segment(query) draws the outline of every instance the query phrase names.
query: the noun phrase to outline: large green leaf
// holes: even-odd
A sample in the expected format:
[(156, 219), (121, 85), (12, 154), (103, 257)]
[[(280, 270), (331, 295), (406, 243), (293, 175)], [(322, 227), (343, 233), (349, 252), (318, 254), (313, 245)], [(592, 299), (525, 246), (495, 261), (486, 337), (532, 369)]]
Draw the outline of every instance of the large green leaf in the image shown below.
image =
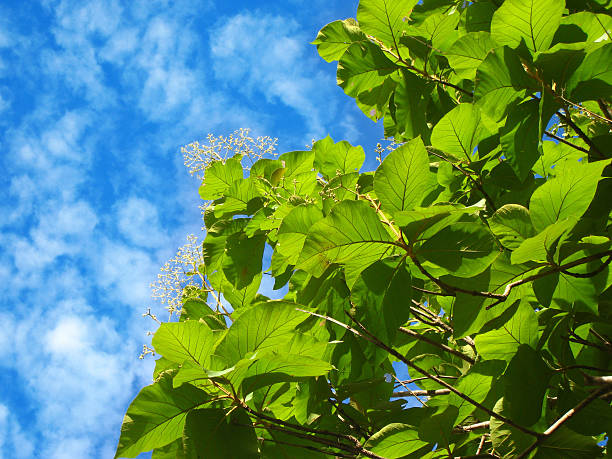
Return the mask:
[(351, 146), (347, 141), (342, 141), (335, 144), (329, 135), (323, 139), (318, 141), (312, 146), (315, 153), (314, 165), (323, 175), (330, 179), (336, 176), (338, 173), (343, 174), (359, 171), (365, 159), (365, 153), (362, 147), (359, 146), (355, 147)]
[(419, 449), (427, 444), (427, 443), (419, 439), (418, 433), (411, 425), (398, 423), (392, 423), (384, 427), (369, 438), (364, 447), (372, 452), (389, 459), (400, 458), (405, 456)]
[(529, 262), (538, 262), (542, 263), (547, 262), (552, 259), (555, 245), (559, 239), (576, 225), (577, 220), (574, 218), (568, 218), (550, 225), (532, 237), (526, 239), (511, 253), (511, 260), (513, 264), (519, 264)]
[(531, 52), (545, 51), (549, 47), (560, 23), (565, 6), (564, 0), (506, 0), (493, 16), (491, 24), (491, 33), (494, 39), (500, 44), (516, 48), (523, 40)]
[(608, 43), (601, 47), (598, 47), (588, 53), (567, 83), (567, 88), (573, 101), (594, 100), (604, 97), (609, 97), (612, 93), (612, 43)]
[(282, 255), (287, 258), (287, 263), (295, 265), (298, 259), (307, 235), (311, 228), (315, 223), (323, 218), (323, 212), (315, 205), (309, 204), (305, 204), (296, 207), (284, 218), (278, 232), (278, 240), (275, 249)]
[(317, 358), (301, 354), (293, 354), (281, 352), (270, 352), (258, 356), (253, 360), (247, 360), (241, 365), (242, 361), (236, 366), (236, 370), (227, 376), (235, 388), (241, 387), (242, 394), (246, 395), (262, 387), (282, 382), (296, 381), (305, 378), (326, 375), (333, 367), (329, 363)]
[(525, 344), (535, 349), (538, 342), (538, 321), (535, 313), (532, 307), (526, 302), (520, 302), (518, 308), (511, 318), (500, 327), (478, 335), (476, 336), (475, 341), (478, 352), (484, 359), (497, 359), (509, 361), (513, 358), (521, 344)]
[(538, 100), (529, 100), (511, 108), (508, 114), (505, 125), (500, 130), (500, 143), (509, 164), (521, 182), (527, 178), (540, 155), (540, 147), (541, 137), (539, 121), (540, 117), (540, 105)]
[(612, 40), (612, 16), (604, 14), (596, 14), (586, 11), (571, 14), (562, 18), (561, 23), (555, 37), (555, 42), (568, 43), (582, 42), (591, 43), (600, 42), (608, 40)]
[(338, 85), (343, 88), (346, 94), (355, 98), (361, 93), (372, 89), (383, 84), (387, 77), (389, 75), (398, 69), (397, 65), (387, 58), (380, 48), (374, 44), (369, 42), (355, 43), (350, 46), (342, 57), (338, 65), (337, 76)]
[(473, 79), (476, 74), (476, 70), (480, 64), (486, 57), (490, 51), (499, 45), (496, 43), (488, 32), (473, 32), (465, 35), (458, 39), (448, 50), (445, 54), (451, 66), (459, 78)]
[(224, 359), (229, 367), (243, 358), (248, 354), (256, 351), (260, 352), (281, 348), (289, 342), (296, 332), (295, 327), (309, 317), (304, 313), (296, 310), (296, 304), (279, 301), (272, 301), (255, 305), (243, 312), (228, 330), (226, 335), (216, 348), (215, 353)]
[(184, 322), (174, 323), (162, 323), (152, 339), (152, 343), (157, 354), (163, 355), (166, 359), (178, 363), (189, 361), (202, 366), (204, 365), (216, 341), (211, 330), (207, 325), (196, 320), (189, 320)]
[(444, 228), (428, 239), (414, 250), (416, 256), (427, 261), (426, 266), (432, 265), (443, 269), (439, 274), (449, 273), (459, 277), (472, 277), (484, 271), (497, 257), (500, 253), (496, 245), (494, 236), (481, 224), (475, 221), (454, 223)]
[(430, 100), (426, 80), (409, 71), (404, 71), (393, 95), (393, 99), (392, 103), (394, 110), (390, 110), (389, 116), (385, 116), (385, 135), (392, 135), (398, 139), (403, 139), (410, 140), (419, 136), (427, 142), (431, 129), (427, 125), (427, 111)]
[(496, 121), (500, 121), (504, 118), (511, 106), (525, 96), (525, 88), (531, 88), (534, 84), (525, 73), (518, 54), (513, 50), (506, 46), (492, 50), (477, 69), (474, 96), (477, 103), (485, 112)]
[(222, 268), (226, 279), (238, 290), (243, 289), (252, 284), (258, 275), (262, 270), (262, 259), (264, 251), (266, 236), (262, 234), (258, 234), (252, 237), (247, 237), (246, 233), (234, 233), (227, 238)]
[(212, 200), (220, 198), (229, 188), (235, 181), (243, 178), (243, 169), (241, 163), (240, 158), (230, 158), (224, 163), (221, 161), (215, 161), (208, 166), (205, 171), (205, 176), (202, 184), (199, 189), (200, 198), (207, 200)]
[(536, 459), (592, 459), (600, 457), (604, 457), (602, 447), (598, 445), (597, 441), (594, 437), (581, 435), (563, 426), (549, 437), (544, 440), (538, 448), (533, 458)]
[[(487, 395), (491, 389), (493, 378), (488, 364), (479, 363), (473, 367), (469, 372), (461, 377), (455, 386), (457, 390), (466, 395), (476, 402), (481, 403), (486, 399)], [(450, 393), (448, 400), (448, 404), (458, 408), (456, 423), (460, 423), (464, 421), (466, 417), (477, 408), (469, 402), (460, 397), (454, 393)]]
[(304, 270), (317, 277), (321, 276), (332, 263), (344, 264), (347, 283), (351, 286), (355, 281), (360, 272), (372, 263), (393, 253), (396, 247), (392, 238), (379, 219), (374, 209), (367, 203), (363, 201), (343, 201), (334, 207), (329, 216), (313, 225), (307, 237), (296, 268)]
[(413, 8), (417, 4), (417, 0), (360, 0), (357, 12), (357, 20), (362, 30), (367, 34), (375, 37), (382, 42), (389, 48), (397, 50), (402, 32)]
[(548, 181), (534, 192), (530, 201), (530, 213), (532, 222), (536, 231), (541, 231), (550, 224), (570, 217), (577, 218), (581, 217), (587, 209), (594, 197), (603, 169), (606, 165), (605, 160), (596, 163), (586, 164), (578, 163), (574, 165), (565, 163), (563, 169), (559, 171), (557, 177)]
[(465, 159), (471, 163), (476, 148), (482, 139), (492, 134), (487, 126), (487, 122), (481, 113), (479, 108), (472, 104), (468, 103), (464, 103), (457, 106), (443, 117), (435, 126), (431, 138), (431, 142), (433, 146), (458, 158)]
[(320, 30), (316, 38), (312, 43), (316, 45), (320, 56), (328, 62), (339, 60), (349, 46), (354, 43), (367, 40), (365, 34), (360, 30), (359, 25), (353, 18), (342, 20), (338, 20), (328, 24)]
[(225, 409), (215, 408), (205, 408), (191, 411), (187, 416), (183, 433), (183, 443), (186, 459), (198, 459), (202, 458), (213, 459), (237, 458), (254, 459), (259, 458), (257, 436), (251, 424), (249, 417), (244, 410), (239, 408), (229, 412)]
[(405, 265), (404, 260), (386, 260), (377, 262), (363, 271), (351, 291), (351, 301), (357, 309), (357, 313), (361, 320), (373, 334), (384, 342), (391, 343), (395, 337), (398, 327), (407, 321), (410, 315), (410, 297), (406, 293), (410, 291), (411, 281), (411, 276)]
[(505, 248), (513, 250), (519, 247), (524, 240), (533, 236), (535, 232), (529, 214), (529, 210), (522, 206), (515, 204), (506, 204), (496, 211), (488, 221), (491, 230)]
[(411, 209), (421, 204), (429, 192), (437, 187), (436, 177), (429, 170), (429, 159), (421, 138), (416, 138), (403, 145), (390, 153), (376, 171), (374, 181), (374, 189), (385, 210), (391, 213)]
[(164, 373), (160, 379), (155, 383), (142, 389), (130, 405), (124, 418), (116, 454), (117, 458), (122, 457), (135, 458), (139, 454), (168, 444), (181, 437), (186, 416), (189, 411), (205, 403), (209, 398), (208, 394), (188, 384), (173, 389), (172, 380), (172, 375)]
[(537, 422), (541, 418), (543, 399), (552, 373), (538, 352), (526, 344), (521, 344), (509, 364), (505, 374), (505, 393), (504, 400), (511, 418), (516, 422), (524, 426), (529, 426)]

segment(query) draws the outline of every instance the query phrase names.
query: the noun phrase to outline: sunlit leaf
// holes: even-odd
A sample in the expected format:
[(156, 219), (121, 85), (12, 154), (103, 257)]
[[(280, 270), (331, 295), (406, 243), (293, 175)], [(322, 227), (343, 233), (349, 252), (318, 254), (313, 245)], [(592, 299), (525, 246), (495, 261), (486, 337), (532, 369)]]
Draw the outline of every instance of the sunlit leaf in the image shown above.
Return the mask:
[(209, 398), (208, 394), (188, 384), (176, 388), (172, 388), (172, 376), (166, 373), (155, 383), (142, 389), (129, 407), (123, 421), (119, 443), (115, 457), (122, 457), (135, 458), (140, 453), (164, 446), (181, 437), (187, 413), (206, 402)]
[(408, 210), (421, 204), (428, 193), (436, 188), (437, 184), (434, 175), (429, 172), (429, 159), (421, 138), (416, 138), (396, 149), (387, 156), (376, 172), (374, 182), (374, 189), (385, 210), (392, 213), (399, 211)]
[(523, 41), (531, 52), (544, 51), (549, 47), (560, 23), (565, 5), (564, 0), (506, 0), (493, 16), (491, 24), (491, 34), (497, 43), (515, 48)]

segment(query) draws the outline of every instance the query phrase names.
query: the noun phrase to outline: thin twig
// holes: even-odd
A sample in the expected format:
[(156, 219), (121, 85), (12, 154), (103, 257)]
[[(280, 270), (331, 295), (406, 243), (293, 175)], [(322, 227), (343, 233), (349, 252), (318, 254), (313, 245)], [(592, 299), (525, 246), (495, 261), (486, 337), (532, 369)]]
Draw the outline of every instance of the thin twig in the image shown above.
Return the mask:
[(394, 392), (391, 396), (391, 398), (398, 398), (415, 396), (429, 396), (427, 397), (442, 395), (447, 395), (451, 393), (449, 389), (425, 390), (410, 390), (410, 389), (406, 391), (402, 391)]
[(453, 429), (461, 432), (468, 432), (479, 429), (488, 429), (490, 426), (490, 421), (485, 421), (465, 426), (457, 426)]
[[(331, 451), (318, 448), (312, 446), (293, 443), (283, 441), (272, 438), (257, 437), (263, 442), (268, 441), (279, 444), (306, 449), (311, 451), (318, 452), (328, 455), (331, 455), (335, 457), (344, 458), (354, 458), (354, 455), (346, 455), (342, 453), (335, 451)], [(238, 423), (234, 423), (235, 425), (248, 427)]]
[(589, 153), (589, 150), (574, 144), (559, 136), (549, 131), (545, 131), (544, 133), (548, 136), (575, 149), (584, 153)]
[(414, 396), (422, 405), (426, 407), (427, 403), (419, 398), (419, 395), (414, 393), (405, 383), (399, 380), (396, 375), (392, 375), (395, 380), (401, 384), (406, 390), (406, 392), (412, 394), (409, 396)]
[[(409, 380), (401, 381), (397, 381), (403, 385), (404, 384), (409, 384), (416, 383), (416, 382), (429, 379), (430, 378), (424, 377), (417, 377), (419, 378), (414, 378)], [(457, 376), (438, 375), (439, 378), (452, 379), (458, 379), (458, 376)]]
[(400, 326), (399, 330), (403, 333), (410, 336), (434, 346), (439, 348), (471, 364), (471, 365), (475, 364), (475, 360), (459, 351), (456, 350), (442, 343), (437, 342), (412, 330)]

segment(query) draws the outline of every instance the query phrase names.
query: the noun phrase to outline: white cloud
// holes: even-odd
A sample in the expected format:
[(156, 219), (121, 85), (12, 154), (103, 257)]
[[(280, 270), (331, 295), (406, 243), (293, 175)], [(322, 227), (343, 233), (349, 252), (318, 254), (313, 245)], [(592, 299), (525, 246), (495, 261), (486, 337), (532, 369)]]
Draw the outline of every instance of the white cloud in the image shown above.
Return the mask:
[[(23, 431), (22, 427), (12, 414), (6, 405), (0, 404), (0, 459), (8, 458), (19, 459), (24, 459), (33, 457), (34, 449), (34, 445), (33, 441), (27, 433)], [(3, 451), (10, 451), (10, 456), (3, 456)]]
[[(306, 52), (308, 40), (300, 32), (298, 23), (290, 18), (263, 14), (244, 13), (232, 17), (222, 23), (210, 33), (211, 49), (215, 74), (219, 80), (237, 87), (248, 95), (254, 92), (260, 92), (271, 102), (278, 101), (292, 108), (305, 119), (313, 136), (323, 134), (323, 121), (329, 116), (318, 109), (319, 104), (325, 107), (326, 113), (332, 111), (329, 95), (322, 84), (328, 78), (316, 70), (316, 63)], [(327, 85), (333, 88), (333, 83)]]
[(143, 250), (136, 249), (110, 241), (105, 241), (101, 246), (98, 264), (99, 271), (97, 279), (101, 286), (107, 289), (109, 298), (133, 307), (133, 311), (143, 311), (150, 298), (149, 284), (154, 281), (159, 268), (159, 263)]
[(126, 200), (119, 203), (117, 212), (118, 228), (124, 237), (129, 241), (141, 247), (158, 248), (167, 245), (169, 241), (168, 237), (161, 231), (157, 208), (149, 201), (141, 198), (131, 197)]

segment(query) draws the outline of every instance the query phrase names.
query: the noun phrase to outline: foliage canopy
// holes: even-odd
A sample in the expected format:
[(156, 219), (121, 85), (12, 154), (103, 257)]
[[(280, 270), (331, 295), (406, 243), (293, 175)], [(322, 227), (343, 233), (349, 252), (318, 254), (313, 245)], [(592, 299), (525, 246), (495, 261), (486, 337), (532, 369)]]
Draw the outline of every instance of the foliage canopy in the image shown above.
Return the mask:
[[(612, 426), (612, 241), (612, 3), (606, 0), (481, 0), (361, 0), (356, 17), (325, 25), (314, 41), (323, 60), (338, 61), (337, 82), (371, 120), (384, 122), (385, 135), (395, 143), (378, 151), (381, 163), (375, 172), (359, 172), (366, 156), (362, 148), (325, 137), (308, 150), (261, 158), (241, 144), (228, 156), (213, 156), (204, 166), (200, 195), (208, 204), (203, 216), (207, 230), (200, 261), (189, 274), (202, 280), (184, 291), (178, 321), (161, 324), (151, 343), (158, 355), (153, 384), (142, 389), (126, 413), (116, 457), (132, 457), (154, 448), (154, 459), (192, 457), (289, 458), (357, 457), (386, 458), (484, 457), (591, 458), (606, 455), (604, 441)], [(272, 255), (269, 271), (277, 289), (289, 285), (284, 299), (272, 301), (258, 293), (267, 245)], [(404, 364), (411, 379), (400, 380), (397, 371)], [(232, 306), (225, 312), (220, 297)]]

